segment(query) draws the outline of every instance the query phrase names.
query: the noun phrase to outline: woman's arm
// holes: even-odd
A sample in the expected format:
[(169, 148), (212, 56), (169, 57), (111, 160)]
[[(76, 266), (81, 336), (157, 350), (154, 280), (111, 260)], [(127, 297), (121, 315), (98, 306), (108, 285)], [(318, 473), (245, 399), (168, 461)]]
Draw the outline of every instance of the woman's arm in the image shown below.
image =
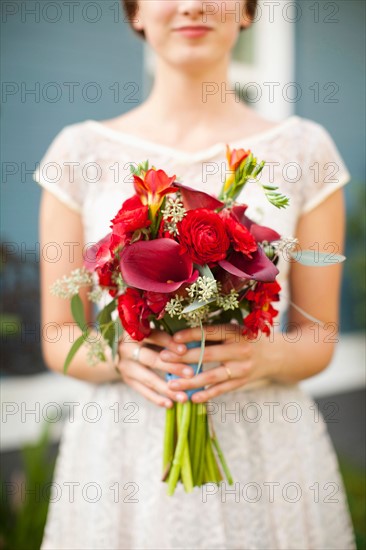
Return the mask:
[[(316, 323), (309, 321), (292, 306), (289, 311), (289, 322), (294, 323), (294, 333), (297, 329), (301, 335), (299, 342), (289, 345), (282, 337), (277, 345), (279, 352), (279, 358), (275, 378), (282, 381), (297, 381), (318, 373), (328, 365), (332, 357), (338, 337), (339, 325), (339, 304), (342, 269), (343, 263), (331, 263), (325, 267), (306, 267), (295, 261), (290, 268), (290, 291), (291, 301), (324, 324)], [(297, 230), (297, 236), (302, 250), (309, 249), (313, 250), (315, 255), (318, 251), (329, 253), (331, 262), (331, 253), (342, 254), (344, 247), (345, 219), (345, 212), (343, 190), (336, 191), (322, 203), (300, 219)]]
[[(74, 269), (81, 268), (83, 263), (82, 251), (84, 243), (83, 227), (80, 215), (66, 206), (48, 191), (43, 191), (40, 210), (40, 222), (39, 229), (41, 250), (45, 252), (41, 254), (40, 266), (41, 284), (41, 304), (42, 350), (45, 362), (51, 370), (62, 373), (64, 361), (73, 342), (81, 335), (81, 331), (76, 325), (72, 316), (69, 301), (52, 295), (49, 287), (58, 279), (70, 273)], [(93, 382), (106, 382), (120, 379), (118, 372), (114, 369), (112, 361), (103, 362), (92, 367), (87, 362), (86, 356), (87, 352), (86, 347), (82, 345), (69, 366), (67, 374), (72, 377)], [(86, 321), (92, 322), (92, 311), (91, 304), (87, 299), (86, 294), (89, 289), (83, 288), (80, 293), (84, 305)], [(57, 248), (58, 254), (55, 262), (55, 252)], [(55, 247), (47, 245), (49, 243), (55, 243)], [(47, 258), (47, 250), (51, 251)]]
[[(257, 341), (251, 342), (241, 336), (239, 327), (235, 330), (233, 326), (207, 327), (207, 339), (220, 344), (206, 347), (204, 361), (221, 361), (223, 366), (205, 372), (190, 380), (169, 381), (170, 389), (183, 390), (210, 385), (205, 391), (198, 392), (191, 398), (195, 401), (204, 401), (218, 395), (235, 389), (261, 378), (268, 378), (287, 383), (293, 383), (318, 373), (330, 363), (337, 340), (339, 315), (339, 300), (342, 264), (331, 263), (325, 267), (308, 267), (293, 261), (290, 271), (290, 291), (291, 301), (311, 315), (322, 322), (325, 326), (310, 321), (294, 308), (290, 307), (288, 329), (285, 335), (279, 332), (273, 334), (268, 338), (262, 335)], [(322, 203), (300, 219), (296, 234), (302, 249), (320, 250), (329, 253), (342, 253), (344, 244), (344, 233), (345, 219), (343, 191), (338, 189)], [(162, 359), (172, 361), (183, 361), (187, 363), (198, 362), (200, 350), (192, 349), (180, 357), (171, 352), (165, 351), (161, 352)], [(201, 339), (200, 329), (190, 329), (176, 334), (173, 339), (177, 342), (186, 342)], [(228, 380), (228, 370), (232, 373), (232, 379)]]

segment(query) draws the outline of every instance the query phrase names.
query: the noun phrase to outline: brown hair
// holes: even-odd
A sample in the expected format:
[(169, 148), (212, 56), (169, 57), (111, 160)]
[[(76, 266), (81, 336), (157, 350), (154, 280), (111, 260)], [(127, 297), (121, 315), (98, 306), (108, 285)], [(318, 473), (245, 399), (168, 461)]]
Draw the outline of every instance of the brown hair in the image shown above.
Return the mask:
[[(126, 21), (130, 23), (130, 25), (134, 32), (138, 34), (141, 38), (145, 39), (145, 34), (143, 30), (137, 30), (132, 26), (131, 22), (135, 19), (138, 9), (138, 0), (121, 0), (122, 4), (126, 17)], [(258, 0), (245, 0), (246, 6), (246, 14), (251, 21), (255, 18)], [(244, 28), (240, 26), (240, 30), (244, 30)]]

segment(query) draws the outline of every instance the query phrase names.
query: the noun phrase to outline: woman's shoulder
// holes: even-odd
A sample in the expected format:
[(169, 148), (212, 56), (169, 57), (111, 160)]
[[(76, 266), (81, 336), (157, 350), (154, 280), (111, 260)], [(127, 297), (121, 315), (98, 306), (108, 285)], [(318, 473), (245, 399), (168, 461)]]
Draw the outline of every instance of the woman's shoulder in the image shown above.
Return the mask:
[(290, 129), (294, 130), (297, 134), (298, 137), (302, 137), (303, 140), (308, 140), (310, 145), (314, 143), (318, 143), (320, 139), (320, 141), (334, 141), (330, 133), (324, 125), (310, 118), (304, 117), (297, 115), (295, 115), (289, 118), (289, 120), (293, 120), (294, 124), (290, 125)]

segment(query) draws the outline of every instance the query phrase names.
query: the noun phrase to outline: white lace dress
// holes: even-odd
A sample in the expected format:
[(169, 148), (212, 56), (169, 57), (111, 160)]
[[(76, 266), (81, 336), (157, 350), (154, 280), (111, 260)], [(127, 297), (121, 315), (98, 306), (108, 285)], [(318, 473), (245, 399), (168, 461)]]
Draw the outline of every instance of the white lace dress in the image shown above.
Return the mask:
[[(211, 407), (217, 434), (235, 481), (231, 488), (223, 481), (220, 487), (210, 485), (186, 495), (180, 485), (173, 497), (166, 496), (166, 485), (160, 481), (165, 410), (150, 403), (122, 382), (99, 384), (84, 383), (87, 389), (86, 406), (76, 406), (74, 418), (65, 423), (54, 476), (54, 488), (41, 549), (246, 549), (355, 549), (354, 537), (336, 457), (323, 419), (312, 400), (296, 384), (256, 383), (215, 399)], [(34, 175), (34, 179), (83, 217), (86, 243), (95, 242), (109, 232), (109, 223), (123, 201), (134, 192), (128, 164), (149, 160), (150, 164), (180, 178), (188, 185), (213, 193), (218, 192), (225, 174), (225, 142), (219, 143), (204, 150), (191, 154), (112, 130), (96, 121), (87, 120), (64, 127), (50, 145)], [(247, 186), (239, 199), (250, 204), (248, 215), (260, 223), (271, 226), (283, 235), (293, 236), (299, 216), (315, 207), (335, 190), (349, 181), (349, 174), (330, 136), (323, 127), (307, 119), (293, 116), (272, 130), (230, 143), (231, 147), (250, 148), (258, 158), (268, 161), (262, 179), (277, 185), (290, 199), (290, 207), (280, 211), (267, 202), (257, 184)], [(282, 287), (281, 318), (288, 304), (288, 262), (281, 260), (279, 281)]]

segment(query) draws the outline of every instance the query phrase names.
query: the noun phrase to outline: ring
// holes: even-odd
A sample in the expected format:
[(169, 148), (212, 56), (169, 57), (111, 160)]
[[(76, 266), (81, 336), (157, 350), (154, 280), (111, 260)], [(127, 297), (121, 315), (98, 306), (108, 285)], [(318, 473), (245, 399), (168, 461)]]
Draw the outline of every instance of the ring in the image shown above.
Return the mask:
[(133, 351), (132, 354), (132, 358), (134, 361), (139, 362), (139, 358), (140, 356), (141, 350), (143, 346), (136, 346)]
[(232, 374), (230, 368), (226, 366), (224, 366), (224, 368), (226, 371), (228, 376), (228, 380), (232, 379)]

